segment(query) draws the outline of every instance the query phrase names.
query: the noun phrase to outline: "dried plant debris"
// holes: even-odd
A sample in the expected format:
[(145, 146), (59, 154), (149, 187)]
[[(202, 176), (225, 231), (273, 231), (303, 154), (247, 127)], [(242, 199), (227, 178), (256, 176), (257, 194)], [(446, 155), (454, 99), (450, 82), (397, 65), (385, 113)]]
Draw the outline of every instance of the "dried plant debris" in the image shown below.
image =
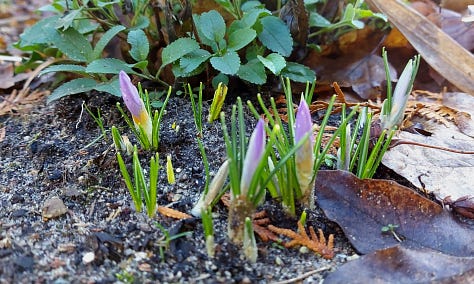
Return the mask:
[(280, 241), (279, 240), (278, 236), (273, 233), (267, 226), (270, 224), (271, 220), (267, 216), (266, 211), (263, 210), (254, 214), (253, 219), (253, 228), (255, 233), (260, 237), (262, 241), (266, 242), (270, 240), (276, 242)]
[(14, 89), (11, 94), (5, 97), (3, 97), (0, 103), (0, 116), (8, 114), (14, 114), (15, 112), (26, 111), (30, 109), (50, 93), (49, 91), (44, 91), (36, 90), (32, 92), (28, 88), (19, 91)]
[(319, 238), (316, 234), (312, 226), (309, 227), (310, 236), (308, 236), (304, 227), (299, 220), (298, 223), (298, 232), (295, 232), (289, 229), (279, 228), (272, 225), (268, 225), (268, 229), (278, 234), (286, 236), (293, 239), (283, 245), (288, 248), (293, 247), (299, 245), (304, 246), (313, 251), (319, 254), (326, 259), (332, 259), (334, 256), (334, 238), (333, 234), (330, 234), (327, 241), (321, 229), (318, 229)]
[(157, 211), (164, 216), (176, 219), (185, 219), (194, 218), (190, 215), (177, 210), (167, 207), (162, 206), (158, 206)]

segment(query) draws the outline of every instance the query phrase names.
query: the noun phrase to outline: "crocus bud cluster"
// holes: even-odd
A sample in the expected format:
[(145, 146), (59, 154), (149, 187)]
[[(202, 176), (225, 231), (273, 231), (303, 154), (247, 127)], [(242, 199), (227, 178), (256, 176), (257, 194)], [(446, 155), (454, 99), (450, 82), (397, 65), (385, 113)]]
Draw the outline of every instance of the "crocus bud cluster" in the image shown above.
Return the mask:
[(295, 119), (295, 128), (294, 143), (297, 144), (309, 134), (309, 139), (306, 140), (298, 150), (295, 155), (296, 169), (296, 174), (302, 195), (302, 202), (310, 208), (314, 207), (313, 187), (313, 169), (315, 160), (313, 151), (314, 143), (314, 139), (312, 136), (312, 121), (309, 107), (302, 96)]
[(124, 71), (120, 71), (119, 78), (120, 88), (124, 102), (131, 114), (135, 125), (139, 131), (144, 131), (144, 132), (150, 143), (151, 143), (152, 139), (152, 121), (150, 116), (145, 106), (143, 101), (140, 97), (137, 89), (132, 83), (130, 78)]

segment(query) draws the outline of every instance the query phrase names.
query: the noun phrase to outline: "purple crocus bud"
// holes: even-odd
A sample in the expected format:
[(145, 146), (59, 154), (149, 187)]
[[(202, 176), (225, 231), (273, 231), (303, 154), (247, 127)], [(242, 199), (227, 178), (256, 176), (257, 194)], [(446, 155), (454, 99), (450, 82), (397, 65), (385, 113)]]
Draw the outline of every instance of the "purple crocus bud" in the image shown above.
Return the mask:
[(313, 207), (313, 178), (314, 156), (313, 150), (314, 144), (314, 139), (312, 136), (312, 122), (310, 110), (305, 100), (302, 96), (295, 120), (295, 132), (294, 143), (296, 144), (309, 133), (309, 137), (297, 151), (295, 156), (296, 170), (296, 174), (302, 195), (302, 203), (309, 207)]
[(130, 78), (124, 71), (120, 71), (119, 75), (119, 79), (120, 87), (123, 99), (128, 109), (132, 115), (133, 120), (137, 128), (140, 129), (140, 127), (144, 130), (150, 142), (152, 141), (152, 124), (151, 119), (148, 113), (142, 100), (139, 95), (137, 88), (133, 85)]
[(244, 160), (242, 174), (241, 179), (241, 183), (240, 194), (244, 196), (247, 195), (252, 179), (257, 167), (261, 160), (263, 156), (265, 150), (266, 144), (266, 137), (263, 118), (259, 120), (250, 138), (246, 155)]

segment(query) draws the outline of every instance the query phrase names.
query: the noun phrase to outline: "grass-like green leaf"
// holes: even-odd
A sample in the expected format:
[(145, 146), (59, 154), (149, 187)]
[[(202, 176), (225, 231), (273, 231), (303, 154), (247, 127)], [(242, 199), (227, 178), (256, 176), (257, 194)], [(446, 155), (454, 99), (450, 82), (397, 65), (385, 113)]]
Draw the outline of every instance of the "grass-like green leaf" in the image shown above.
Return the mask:
[(147, 37), (144, 31), (140, 29), (136, 29), (129, 32), (127, 40), (127, 42), (131, 45), (130, 54), (135, 61), (142, 61), (146, 60), (149, 52), (149, 42)]
[(195, 50), (199, 49), (199, 45), (194, 39), (188, 38), (180, 38), (175, 41), (171, 43), (163, 49), (162, 54), (162, 66), (169, 64), (179, 59), (185, 55)]
[(263, 30), (259, 33), (258, 37), (261, 42), (269, 49), (282, 55), (286, 57), (290, 55), (292, 51), (293, 47), (293, 40), (291, 36), (290, 32), (286, 24), (280, 19), (274, 16), (268, 16), (260, 20)]
[(238, 72), (240, 65), (240, 59), (238, 55), (235, 51), (228, 51), (222, 56), (216, 56), (211, 58), (210, 61), (213, 67), (217, 70), (224, 74), (234, 75)]

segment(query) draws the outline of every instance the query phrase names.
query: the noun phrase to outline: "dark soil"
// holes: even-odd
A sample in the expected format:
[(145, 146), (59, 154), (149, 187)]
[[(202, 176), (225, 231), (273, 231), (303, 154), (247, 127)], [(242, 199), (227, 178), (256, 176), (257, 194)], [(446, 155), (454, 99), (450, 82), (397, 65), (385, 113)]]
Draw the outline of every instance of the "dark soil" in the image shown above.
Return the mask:
[[(107, 130), (115, 124), (134, 141), (115, 107), (116, 98), (103, 94), (94, 94), (89, 96), (65, 98), (49, 105), (39, 105), (25, 115), (0, 117), (0, 128), (6, 127), (6, 135), (0, 146), (0, 283), (111, 283), (115, 282), (204, 283), (265, 283), (287, 280), (321, 268), (329, 267), (304, 279), (304, 283), (318, 282), (340, 265), (356, 255), (339, 228), (327, 220), (320, 211), (308, 212), (307, 224), (324, 230), (325, 235), (335, 234), (336, 257), (332, 260), (324, 260), (315, 253), (285, 248), (278, 244), (257, 239), (259, 250), (257, 264), (250, 264), (242, 257), (240, 248), (229, 243), (226, 234), (227, 208), (219, 202), (214, 209), (215, 240), (217, 245), (215, 258), (209, 258), (206, 252), (201, 221), (197, 219), (175, 220), (158, 214), (152, 221), (143, 213), (135, 212), (131, 198), (119, 172), (111, 139), (97, 139), (101, 133), (92, 118), (81, 107), (83, 101), (94, 111), (100, 108)], [(168, 104), (161, 131), (160, 163), (164, 167), (167, 154), (171, 154), (177, 181), (174, 185), (168, 185), (163, 167), (160, 175), (158, 204), (188, 213), (198, 198), (204, 183), (204, 173), (202, 161), (195, 138), (196, 134), (190, 102), (182, 97), (173, 96)], [(226, 158), (220, 123), (204, 124), (204, 142), (213, 175)], [(296, 220), (284, 215), (277, 202), (269, 199), (262, 205), (275, 226), (296, 229)], [(41, 214), (44, 201), (57, 195), (67, 207), (67, 213), (56, 218), (44, 221)], [(158, 223), (171, 235), (186, 231), (190, 234), (167, 243)], [(249, 133), (255, 122), (247, 114)], [(204, 122), (207, 116), (208, 102), (204, 106)], [(170, 127), (174, 122), (180, 127), (178, 131)], [(84, 260), (92, 254), (92, 262)], [(230, 114), (230, 102), (225, 111)]]

